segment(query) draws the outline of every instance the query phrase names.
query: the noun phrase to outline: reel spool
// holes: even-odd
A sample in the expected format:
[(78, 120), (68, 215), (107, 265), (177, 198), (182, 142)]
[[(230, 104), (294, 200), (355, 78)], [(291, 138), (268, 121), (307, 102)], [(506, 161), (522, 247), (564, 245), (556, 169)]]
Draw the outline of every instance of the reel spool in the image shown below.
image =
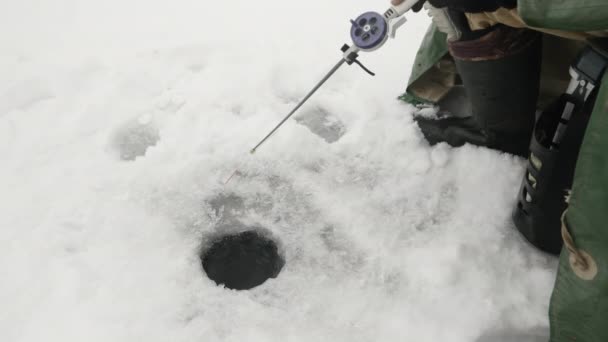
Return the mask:
[(351, 30), (351, 38), (355, 46), (359, 48), (362, 51), (372, 51), (377, 49), (383, 45), (388, 39), (389, 25), (384, 16), (376, 12), (367, 12), (362, 14), (354, 20), (351, 20), (352, 25)]

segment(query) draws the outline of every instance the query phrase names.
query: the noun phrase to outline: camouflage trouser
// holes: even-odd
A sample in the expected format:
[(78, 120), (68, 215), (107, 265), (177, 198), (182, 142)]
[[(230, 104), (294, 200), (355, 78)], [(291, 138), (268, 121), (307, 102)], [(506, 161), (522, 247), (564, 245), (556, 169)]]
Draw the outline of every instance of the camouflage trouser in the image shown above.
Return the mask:
[(553, 35), (564, 38), (578, 40), (585, 40), (594, 37), (608, 37), (608, 30), (582, 32), (558, 30), (552, 29), (536, 28), (525, 24), (516, 9), (509, 10), (503, 8), (494, 12), (474, 13), (476, 14), (468, 13), (466, 15), (472, 30), (484, 29), (497, 24), (502, 24), (517, 28), (529, 28)]
[[(542, 108), (564, 92), (570, 82), (569, 67), (585, 44), (581, 41), (566, 39), (544, 33), (543, 40), (543, 55), (539, 101), (537, 107)], [(417, 64), (429, 63), (426, 69), (418, 73), (414, 69), (406, 93), (401, 98), (408, 102), (412, 102), (413, 98), (418, 102), (437, 103), (445, 97), (455, 85), (458, 78), (457, 71), (452, 58), (448, 53), (447, 48), (444, 43), (438, 43), (437, 53), (442, 55), (433, 64), (423, 50), (418, 56)], [(442, 33), (436, 32), (433, 25), (429, 34), (441, 37), (446, 37)]]
[[(544, 41), (543, 64), (540, 90), (539, 107), (543, 107), (562, 93), (570, 81), (569, 66), (574, 60), (581, 49), (585, 46), (584, 41), (594, 37), (608, 37), (608, 30), (581, 32), (545, 29), (530, 27), (524, 23), (516, 10), (499, 9), (498, 11), (487, 13), (466, 14), (472, 30), (485, 29), (494, 25), (501, 24), (517, 28), (529, 28), (545, 33)], [(457, 72), (452, 59), (444, 48), (442, 57), (432, 64), (422, 74), (414, 71), (405, 97), (412, 96), (424, 102), (437, 103), (448, 93), (455, 84), (457, 77)], [(426, 39), (438, 46), (442, 44), (436, 40), (445, 39), (445, 35), (437, 31), (433, 25)]]

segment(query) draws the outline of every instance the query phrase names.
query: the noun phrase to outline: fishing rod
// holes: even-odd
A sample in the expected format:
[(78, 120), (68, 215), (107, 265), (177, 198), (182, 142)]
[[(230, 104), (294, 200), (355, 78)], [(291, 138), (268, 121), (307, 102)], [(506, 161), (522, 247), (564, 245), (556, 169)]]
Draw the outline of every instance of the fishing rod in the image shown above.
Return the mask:
[(350, 33), (352, 41), (352, 47), (347, 44), (343, 45), (341, 49), (343, 56), (338, 62), (313, 88), (295, 107), (292, 111), (287, 114), (249, 153), (253, 154), (271, 137), (282, 127), (284, 123), (292, 117), (316, 92), (328, 80), (345, 64), (349, 65), (356, 64), (373, 77), (375, 74), (368, 69), (358, 60), (360, 51), (369, 52), (377, 50), (385, 44), (389, 38), (395, 38), (396, 32), (407, 20), (403, 15), (415, 6), (420, 0), (406, 0), (401, 4), (390, 8), (382, 14), (372, 11), (361, 14), (355, 20), (351, 20), (351, 28)]

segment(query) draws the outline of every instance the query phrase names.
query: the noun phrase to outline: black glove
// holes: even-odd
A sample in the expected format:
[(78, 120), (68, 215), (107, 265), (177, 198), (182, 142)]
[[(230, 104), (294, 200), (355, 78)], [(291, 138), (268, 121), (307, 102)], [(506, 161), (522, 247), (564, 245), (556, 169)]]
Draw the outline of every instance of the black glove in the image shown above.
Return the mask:
[(503, 8), (511, 9), (517, 7), (517, 0), (427, 0), (431, 5), (437, 8), (442, 8), (446, 7), (450, 9), (469, 13), (492, 12), (502, 7)]
[(412, 10), (417, 13), (418, 12), (422, 9), (424, 4), (427, 1), (425, 0), (420, 0), (420, 1), (413, 6), (412, 5)]
[[(427, 1), (425, 0), (420, 0), (410, 8), (414, 11), (412, 12), (418, 12), (422, 9), (424, 4)], [(392, 0), (391, 3), (393, 6), (397, 6), (403, 3), (406, 0)]]

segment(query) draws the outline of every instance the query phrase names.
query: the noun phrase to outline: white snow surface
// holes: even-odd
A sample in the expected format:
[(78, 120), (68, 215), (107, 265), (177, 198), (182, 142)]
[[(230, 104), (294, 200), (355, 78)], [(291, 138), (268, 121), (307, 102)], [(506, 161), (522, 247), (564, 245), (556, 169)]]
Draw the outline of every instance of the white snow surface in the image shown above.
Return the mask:
[[(372, 79), (355, 66), (345, 66), (254, 157), (247, 153), (340, 58), (339, 46), (348, 41), (349, 19), (366, 10), (384, 11), (389, 1), (337, 0), (280, 1), (140, 0), (25, 0), (0, 3), (0, 270), (0, 341), (451, 341), (506, 341), (509, 334), (548, 329), (547, 311), (557, 262), (531, 248), (511, 225), (510, 214), (521, 179), (523, 160), (477, 147), (427, 146), (411, 117), (415, 108), (395, 100), (405, 87), (416, 51), (430, 19), (424, 14), (408, 15), (410, 20), (382, 50), (361, 56), (361, 60), (379, 75)], [(229, 220), (263, 228), (279, 242), (286, 264), (279, 277), (249, 291), (232, 291), (216, 285), (203, 272), (198, 253), (211, 237), (241, 229)], [(238, 168), (230, 183), (223, 182)]]

